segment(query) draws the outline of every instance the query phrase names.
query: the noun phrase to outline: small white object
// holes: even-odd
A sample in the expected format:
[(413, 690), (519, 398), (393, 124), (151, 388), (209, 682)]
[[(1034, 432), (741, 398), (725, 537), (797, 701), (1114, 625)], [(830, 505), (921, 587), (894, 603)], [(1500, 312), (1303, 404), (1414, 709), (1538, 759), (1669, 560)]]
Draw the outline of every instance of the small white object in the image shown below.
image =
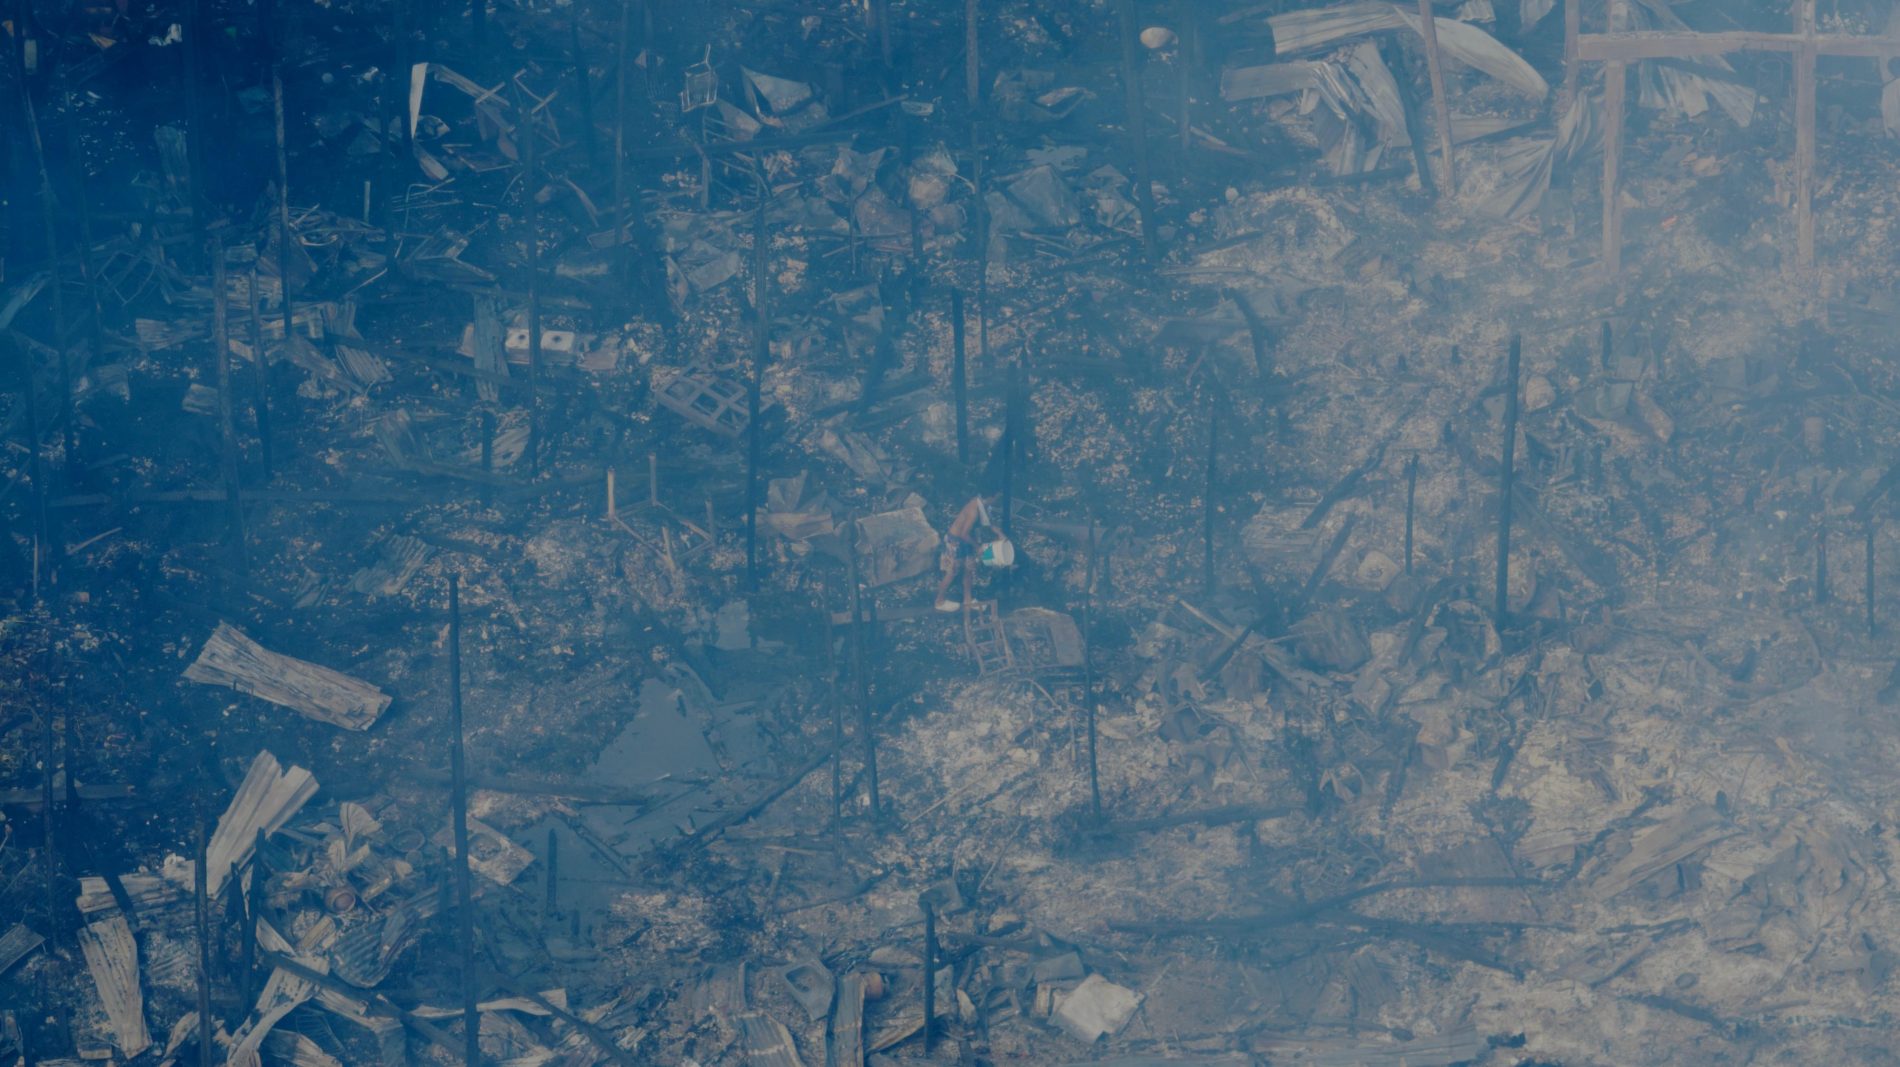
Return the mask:
[(1097, 974), (1092, 974), (1054, 1005), (1053, 1021), (1071, 1036), (1086, 1043), (1092, 1043), (1105, 1035), (1114, 1035), (1124, 1027), (1140, 1004), (1142, 997), (1130, 989), (1108, 981)]
[(1143, 30), (1140, 35), (1141, 43), (1150, 50), (1158, 50), (1168, 47), (1174, 43), (1176, 39), (1175, 33), (1166, 27), (1152, 26)]

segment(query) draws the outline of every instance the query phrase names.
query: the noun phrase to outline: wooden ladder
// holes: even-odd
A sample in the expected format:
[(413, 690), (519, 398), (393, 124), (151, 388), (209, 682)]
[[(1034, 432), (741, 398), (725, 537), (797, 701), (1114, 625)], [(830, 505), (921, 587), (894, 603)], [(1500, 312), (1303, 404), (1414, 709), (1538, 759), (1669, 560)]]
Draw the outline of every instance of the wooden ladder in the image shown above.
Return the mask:
[(980, 673), (985, 675), (1013, 669), (1017, 664), (994, 600), (973, 602), (963, 618), (966, 643)]

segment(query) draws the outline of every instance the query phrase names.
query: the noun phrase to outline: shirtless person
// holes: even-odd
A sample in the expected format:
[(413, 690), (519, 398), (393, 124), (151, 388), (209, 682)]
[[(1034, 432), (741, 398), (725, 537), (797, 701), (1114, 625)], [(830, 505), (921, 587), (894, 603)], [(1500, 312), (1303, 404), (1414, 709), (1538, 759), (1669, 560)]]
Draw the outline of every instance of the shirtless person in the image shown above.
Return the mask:
[[(943, 577), (936, 594), (935, 609), (946, 613), (958, 611), (970, 601), (979, 550), (983, 543), (973, 535), (978, 524), (1000, 537), (989, 514), (988, 503), (984, 495), (977, 495), (964, 505), (947, 531), (942, 559)], [(963, 602), (949, 601), (946, 596), (959, 570), (962, 574)]]

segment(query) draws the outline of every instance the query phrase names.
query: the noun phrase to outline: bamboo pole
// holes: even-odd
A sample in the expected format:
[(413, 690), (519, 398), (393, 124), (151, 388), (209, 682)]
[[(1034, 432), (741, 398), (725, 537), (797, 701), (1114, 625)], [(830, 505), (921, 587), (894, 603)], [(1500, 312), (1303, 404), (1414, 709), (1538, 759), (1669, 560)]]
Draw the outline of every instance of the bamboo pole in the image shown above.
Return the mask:
[(479, 1025), (475, 988), (474, 924), (467, 815), (467, 787), (464, 748), (461, 677), (461, 625), (459, 599), (459, 574), (451, 573), (449, 579), (451, 703), (450, 716), (450, 752), (452, 787), (455, 881), (458, 935), (461, 952), (461, 988), (465, 1037), (464, 1062), (469, 1065), (480, 1064)]

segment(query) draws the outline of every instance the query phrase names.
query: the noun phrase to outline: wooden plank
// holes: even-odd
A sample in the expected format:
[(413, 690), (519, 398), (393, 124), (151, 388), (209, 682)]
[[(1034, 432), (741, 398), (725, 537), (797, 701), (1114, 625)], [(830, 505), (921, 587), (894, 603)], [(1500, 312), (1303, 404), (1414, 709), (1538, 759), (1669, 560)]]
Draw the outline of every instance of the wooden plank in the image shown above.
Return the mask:
[(220, 623), (184, 676), (189, 681), (232, 688), (294, 710), (307, 717), (352, 730), (367, 730), (390, 704), (392, 698), (374, 686), (332, 669), (269, 651), (229, 624)]
[(220, 818), (207, 850), (207, 893), (215, 898), (233, 869), (247, 860), (254, 849), (260, 830), (267, 836), (279, 830), (317, 791), (317, 782), (308, 770), (295, 766), (284, 772), (274, 756), (266, 750), (255, 757), (235, 797)]
[(21, 923), (16, 923), (4, 936), (0, 936), (0, 975), (4, 975), (15, 964), (39, 946), (45, 939)]
[(123, 915), (115, 912), (109, 918), (86, 924), (79, 934), (80, 945), (109, 1022), (115, 1042), (127, 1060), (134, 1058), (151, 1045), (151, 1037), (145, 1021), (136, 942)]
[(788, 1029), (774, 1018), (759, 1012), (748, 1012), (739, 1018), (749, 1067), (804, 1067), (796, 1049), (795, 1041)]
[(862, 974), (847, 974), (840, 982), (839, 992), (831, 1023), (831, 1039), (833, 1050), (832, 1067), (864, 1067), (863, 1026), (863, 1009), (865, 997), (865, 980)]

